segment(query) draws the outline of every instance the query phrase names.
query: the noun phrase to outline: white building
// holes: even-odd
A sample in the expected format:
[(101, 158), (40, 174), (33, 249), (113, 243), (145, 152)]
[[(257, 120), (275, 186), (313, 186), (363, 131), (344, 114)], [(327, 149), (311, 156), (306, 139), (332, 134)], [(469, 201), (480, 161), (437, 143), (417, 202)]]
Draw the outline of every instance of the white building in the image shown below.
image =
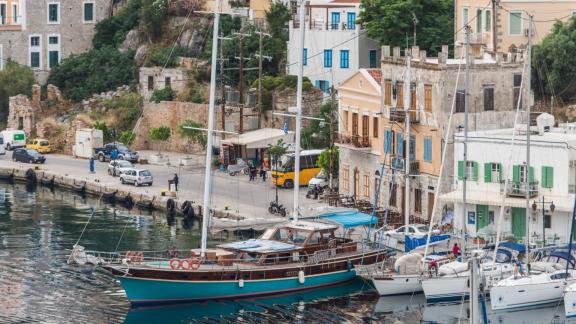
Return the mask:
[(376, 68), (380, 66), (380, 51), (378, 42), (367, 37), (367, 33), (356, 21), (360, 12), (360, 0), (335, 0), (323, 3), (319, 1), (307, 5), (304, 24), (299, 22), (298, 12), (294, 14), (289, 26), (288, 57), (287, 74), (298, 75), (298, 63), (301, 57), (299, 52), (300, 44), (300, 27), (304, 25), (305, 31), (304, 60), (304, 76), (308, 77), (316, 87), (328, 92), (331, 86), (339, 86), (341, 82), (348, 79), (361, 68)]
[[(526, 230), (526, 205), (525, 194), (528, 186), (530, 192), (529, 213), (529, 231), (532, 243), (541, 244), (544, 234), (548, 243), (552, 243), (557, 236), (556, 242), (567, 242), (569, 238), (571, 216), (574, 203), (576, 183), (576, 124), (564, 124), (554, 129), (554, 121), (551, 115), (543, 114), (538, 117), (537, 126), (531, 126), (530, 171), (526, 171), (526, 125), (518, 125), (516, 130), (506, 129), (470, 132), (468, 136), (468, 161), (466, 169), (463, 164), (463, 133), (455, 135), (455, 165), (459, 165), (454, 172), (455, 190), (440, 197), (445, 201), (454, 203), (454, 226), (461, 232), (464, 215), (466, 215), (466, 228), (471, 237), (494, 238), (482, 233), (494, 233), (497, 224), (503, 197), (505, 194), (505, 206), (502, 233), (504, 238), (511, 235), (524, 241)], [(464, 211), (462, 201), (462, 181), (465, 168), (467, 176), (467, 204)], [(510, 180), (509, 187), (504, 193), (504, 179)], [(512, 137), (515, 132), (515, 144), (511, 147)], [(545, 209), (543, 218), (543, 204)], [(555, 208), (551, 209), (552, 202)]]

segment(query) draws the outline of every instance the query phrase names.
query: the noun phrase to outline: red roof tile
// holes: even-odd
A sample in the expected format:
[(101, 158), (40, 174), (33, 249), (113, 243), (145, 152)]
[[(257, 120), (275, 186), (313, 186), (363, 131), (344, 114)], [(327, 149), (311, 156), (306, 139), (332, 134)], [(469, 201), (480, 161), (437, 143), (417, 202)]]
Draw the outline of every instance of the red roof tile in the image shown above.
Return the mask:
[(382, 75), (382, 71), (379, 69), (373, 68), (375, 69), (366, 69), (366, 70), (375, 81), (379, 84), (381, 84)]

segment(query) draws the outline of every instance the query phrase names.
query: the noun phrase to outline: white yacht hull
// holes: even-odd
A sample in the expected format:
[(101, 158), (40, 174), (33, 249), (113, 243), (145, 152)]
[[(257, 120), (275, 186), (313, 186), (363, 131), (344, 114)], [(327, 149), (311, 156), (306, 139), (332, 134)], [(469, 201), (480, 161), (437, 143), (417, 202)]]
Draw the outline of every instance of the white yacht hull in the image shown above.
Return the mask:
[(566, 289), (564, 293), (564, 302), (565, 314), (566, 318), (572, 317), (576, 317), (576, 285), (571, 285), (570, 289)]
[(459, 276), (455, 276), (433, 277), (422, 281), (422, 286), (427, 302), (438, 302), (460, 300), (463, 298), (467, 298), (469, 294), (468, 279), (468, 273), (466, 272)]
[(372, 282), (380, 295), (382, 296), (401, 295), (405, 294), (422, 293), (421, 275), (394, 275), (390, 277), (373, 278)]
[(553, 303), (560, 301), (567, 284), (575, 282), (574, 279), (566, 281), (561, 279), (542, 283), (538, 283), (522, 285), (510, 285), (512, 286), (499, 285), (492, 287), (490, 294), (491, 306), (492, 310), (501, 310), (535, 306)]

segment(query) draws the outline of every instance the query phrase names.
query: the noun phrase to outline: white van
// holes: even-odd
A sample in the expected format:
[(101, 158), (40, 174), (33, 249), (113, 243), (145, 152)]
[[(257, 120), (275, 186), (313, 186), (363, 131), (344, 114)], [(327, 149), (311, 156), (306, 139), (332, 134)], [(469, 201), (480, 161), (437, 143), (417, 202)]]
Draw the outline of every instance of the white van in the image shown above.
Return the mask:
[(4, 140), (4, 145), (6, 150), (12, 150), (16, 148), (26, 147), (26, 135), (24, 131), (20, 130), (6, 129), (0, 133), (3, 136)]
[(0, 155), (5, 155), (5, 149), (4, 138), (2, 134), (0, 132)]

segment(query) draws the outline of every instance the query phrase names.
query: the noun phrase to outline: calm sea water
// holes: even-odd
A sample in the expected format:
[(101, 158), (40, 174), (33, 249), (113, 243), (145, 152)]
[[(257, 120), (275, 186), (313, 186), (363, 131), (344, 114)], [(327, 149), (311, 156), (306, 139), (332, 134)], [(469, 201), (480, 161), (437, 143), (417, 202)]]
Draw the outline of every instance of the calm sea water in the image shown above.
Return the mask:
[[(102, 270), (75, 266), (66, 263), (71, 248), (77, 241), (91, 213), (91, 206), (96, 208), (95, 216), (88, 225), (79, 243), (89, 249), (110, 251), (131, 249), (164, 250), (173, 245), (179, 248), (193, 248), (199, 245), (198, 223), (179, 218), (171, 219), (162, 214), (146, 214), (136, 210), (130, 211), (106, 204), (65, 191), (52, 191), (41, 187), (31, 190), (22, 185), (0, 184), (0, 323), (399, 323), (450, 323), (467, 322), (468, 304), (425, 305), (422, 295), (394, 297), (379, 297), (370, 286), (360, 280), (329, 288), (271, 297), (187, 304), (171, 306), (136, 308), (130, 307), (120, 286), (112, 276)], [(533, 310), (509, 313), (488, 314), (492, 323), (541, 323), (562, 322), (564, 308), (560, 305)], [(256, 234), (250, 232), (241, 232), (228, 235), (218, 235), (210, 240), (212, 244), (228, 240), (249, 238)]]

